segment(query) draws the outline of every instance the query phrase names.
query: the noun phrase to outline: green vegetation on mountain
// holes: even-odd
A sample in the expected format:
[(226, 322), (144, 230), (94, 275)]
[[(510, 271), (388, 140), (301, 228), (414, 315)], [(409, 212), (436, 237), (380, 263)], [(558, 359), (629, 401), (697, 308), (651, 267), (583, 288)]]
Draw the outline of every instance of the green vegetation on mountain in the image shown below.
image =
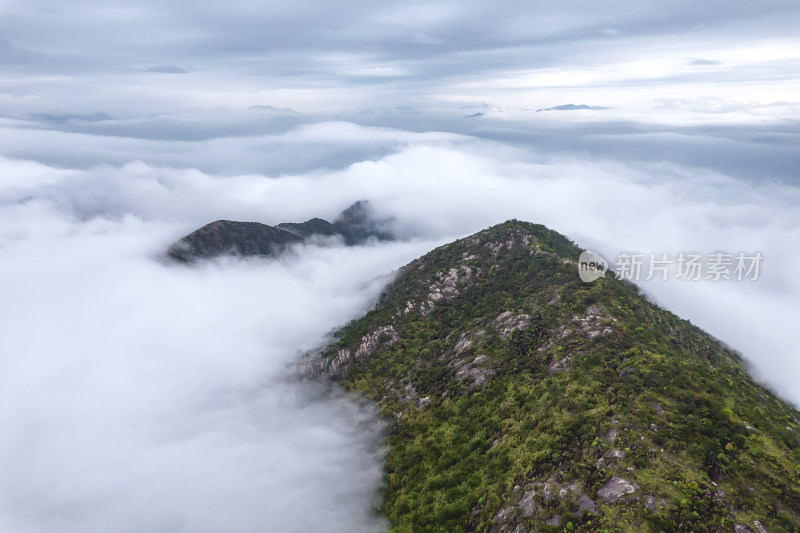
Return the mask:
[(255, 222), (243, 222), (224, 220), (219, 220), (208, 224), (186, 236), (169, 248), (167, 252), (168, 257), (179, 262), (188, 263), (201, 259), (208, 259), (223, 255), (252, 256), (275, 256), (285, 251), (290, 245), (303, 242), (303, 238), (295, 233), (267, 225)]
[(391, 219), (379, 218), (367, 200), (361, 200), (356, 202), (341, 213), (333, 223), (320, 218), (313, 218), (301, 223), (282, 223), (272, 226), (256, 222), (245, 222), (220, 220), (210, 223), (187, 235), (170, 246), (166, 253), (168, 258), (181, 263), (193, 263), (199, 260), (209, 259), (227, 255), (273, 257), (281, 255), (292, 245), (302, 243), (310, 238), (338, 236), (349, 246), (361, 244), (371, 239), (392, 240), (394, 236), (389, 229)]
[(800, 414), (749, 377), (740, 357), (698, 328), (646, 300), (633, 285), (609, 276), (588, 284), (578, 279), (576, 262), (581, 250), (566, 238), (542, 226), (512, 220), (437, 249), (403, 267), (370, 312), (336, 332), (335, 341), (311, 364), (315, 370), (376, 401), (389, 424), (383, 510), (395, 532), (652, 531), (800, 531)]

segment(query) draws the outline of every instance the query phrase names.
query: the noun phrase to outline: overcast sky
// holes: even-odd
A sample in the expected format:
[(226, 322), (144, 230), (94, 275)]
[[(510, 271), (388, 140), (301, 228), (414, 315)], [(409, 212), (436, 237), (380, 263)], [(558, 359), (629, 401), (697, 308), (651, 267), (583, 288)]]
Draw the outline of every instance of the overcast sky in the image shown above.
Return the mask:
[[(800, 3), (727, 1), (411, 2), (248, 1), (208, 2), (6, 0), (0, 3), (0, 296), (0, 363), (0, 530), (19, 532), (194, 531), (380, 531), (385, 525), (373, 512), (381, 471), (380, 427), (370, 406), (343, 395), (285, 382), (284, 371), (302, 352), (324, 342), (326, 332), (365, 311), (391, 271), (442, 243), (514, 217), (546, 224), (612, 259), (619, 252), (761, 252), (765, 258), (758, 282), (643, 283), (651, 298), (742, 352), (756, 375), (790, 401), (800, 404), (800, 350), (796, 341), (800, 228)], [(307, 247), (279, 262), (225, 260), (195, 269), (170, 267), (158, 258), (167, 245), (194, 228), (220, 218), (274, 223), (320, 216), (329, 218), (362, 197), (396, 220), (405, 242), (351, 249)]]
[[(129, 2), (9, 0), (0, 5), (0, 115), (7, 117), (4, 143), (8, 155), (30, 156), (34, 142), (19, 130), (32, 128), (162, 140), (199, 140), (282, 133), (300, 123), (339, 120), (419, 131), (439, 130), (463, 133), (552, 150), (562, 149), (631, 158), (660, 159), (721, 168), (742, 178), (797, 180), (798, 108), (796, 97), (800, 88), (797, 30), (800, 8), (796, 1), (612, 2), (576, 1), (536, 4), (519, 1), (485, 2), (262, 2), (238, 0), (233, 2)], [(141, 143), (129, 146), (135, 153), (47, 154), (59, 164), (86, 164), (103, 158), (125, 163), (125, 157), (159, 158), (169, 165), (175, 156)], [(534, 111), (571, 103), (614, 108), (559, 117)], [(273, 172), (299, 169), (297, 163), (276, 162), (271, 154), (248, 165), (254, 170)], [(347, 153), (312, 156), (312, 164), (344, 165), (358, 158)], [(236, 172), (247, 165), (238, 158), (229, 168), (213, 166), (214, 172)], [(91, 150), (96, 141), (78, 143)]]

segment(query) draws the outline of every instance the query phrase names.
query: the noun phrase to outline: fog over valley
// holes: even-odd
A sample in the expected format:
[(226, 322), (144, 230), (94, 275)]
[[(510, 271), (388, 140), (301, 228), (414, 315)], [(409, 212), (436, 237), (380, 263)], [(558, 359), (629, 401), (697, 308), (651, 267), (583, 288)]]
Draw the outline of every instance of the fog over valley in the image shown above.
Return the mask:
[[(10, 0), (0, 6), (0, 522), (3, 532), (124, 532), (389, 531), (388, 521), (379, 514), (387, 431), (375, 405), (332, 384), (294, 379), (301, 355), (324, 347), (333, 331), (368, 311), (399, 268), (436, 247), (513, 218), (546, 225), (614, 263), (620, 252), (763, 254), (758, 280), (637, 281), (647, 297), (738, 350), (756, 378), (794, 406), (800, 405), (800, 351), (796, 329), (800, 291), (800, 100), (798, 29), (800, 7), (796, 2), (591, 2), (576, 0), (535, 8), (524, 2), (252, 2), (194, 2), (191, 7), (146, 0), (62, 3)], [(274, 258), (226, 256), (187, 266), (168, 260), (164, 253), (175, 241), (215, 219), (275, 224), (319, 217), (331, 221), (357, 200), (368, 200), (398, 238), (346, 247), (339, 238), (311, 239)]]

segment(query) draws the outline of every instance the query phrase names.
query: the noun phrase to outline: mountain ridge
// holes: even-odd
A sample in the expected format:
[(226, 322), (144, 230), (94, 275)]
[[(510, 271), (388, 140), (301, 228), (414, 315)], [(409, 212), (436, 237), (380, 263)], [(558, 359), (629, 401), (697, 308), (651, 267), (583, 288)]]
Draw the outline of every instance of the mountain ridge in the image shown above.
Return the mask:
[(525, 532), (530, 531), (798, 531), (800, 527), (800, 414), (748, 375), (740, 356), (695, 326), (646, 300), (634, 285), (609, 276), (588, 284), (579, 280), (576, 260), (582, 250), (564, 236), (542, 226), (512, 220), (443, 246), (401, 268), (370, 311), (335, 332), (332, 344), (303, 362), (305, 375), (323, 375), (375, 401), (389, 424), (384, 512), (395, 531)]
[(187, 264), (202, 260), (228, 255), (245, 257), (250, 256), (276, 257), (282, 254), (291, 246), (315, 237), (341, 237), (346, 245), (351, 246), (361, 244), (373, 238), (380, 240), (393, 240), (395, 237), (389, 228), (392, 219), (381, 218), (377, 215), (367, 200), (359, 200), (343, 211), (333, 223), (321, 218), (316, 217), (300, 223), (280, 223), (274, 226), (256, 222), (244, 222), (225, 220), (217, 220), (202, 227), (185, 236), (169, 246), (166, 253), (167, 257), (174, 261)]

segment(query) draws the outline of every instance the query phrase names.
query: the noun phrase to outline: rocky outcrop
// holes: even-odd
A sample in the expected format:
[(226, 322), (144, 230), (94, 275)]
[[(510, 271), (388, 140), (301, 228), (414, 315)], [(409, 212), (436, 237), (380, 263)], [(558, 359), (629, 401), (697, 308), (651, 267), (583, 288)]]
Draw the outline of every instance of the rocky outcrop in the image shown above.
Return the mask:
[(487, 383), (491, 376), (495, 374), (495, 370), (480, 366), (488, 358), (484, 355), (479, 355), (472, 361), (461, 365), (457, 370), (455, 374), (456, 379), (463, 382), (468, 385), (470, 392), (484, 387)]
[(653, 512), (665, 506), (667, 502), (665, 498), (656, 498), (656, 496), (650, 495), (643, 495), (643, 505), (648, 511)]
[(462, 287), (468, 286), (473, 281), (473, 269), (468, 266), (462, 266), (458, 268), (451, 268), (445, 273), (439, 273), (434, 281), (430, 286), (426, 301), (421, 304), (420, 310), (424, 316), (428, 316), (433, 310), (436, 304), (441, 301), (448, 301), (458, 295)]
[(390, 347), (399, 339), (399, 334), (393, 326), (383, 326), (368, 334), (362, 337), (361, 342), (355, 352), (346, 348), (339, 351), (335, 357), (328, 364), (327, 373), (334, 376), (341, 376), (345, 374), (348, 367), (352, 364), (354, 360), (371, 357), (377, 350), (379, 346)]
[(529, 483), (524, 489), (518, 485), (514, 487), (509, 502), (517, 502), (506, 504), (496, 513), (492, 520), (498, 527), (497, 531), (515, 531), (515, 526), (520, 527), (519, 521), (526, 523), (536, 517), (548, 525), (561, 525), (562, 514), (552, 514), (553, 505), (564, 504), (569, 511), (580, 517), (587, 513), (598, 513), (599, 504), (583, 493), (577, 482), (561, 483), (557, 482), (553, 477), (549, 477), (546, 481)]
[(507, 311), (500, 314), (495, 320), (496, 327), (501, 337), (505, 339), (509, 338), (514, 331), (525, 328), (531, 324), (531, 316), (527, 314), (514, 315), (511, 311)]
[(635, 492), (639, 490), (639, 486), (634, 482), (613, 475), (610, 480), (597, 491), (597, 497), (605, 504), (609, 504), (636, 499)]

